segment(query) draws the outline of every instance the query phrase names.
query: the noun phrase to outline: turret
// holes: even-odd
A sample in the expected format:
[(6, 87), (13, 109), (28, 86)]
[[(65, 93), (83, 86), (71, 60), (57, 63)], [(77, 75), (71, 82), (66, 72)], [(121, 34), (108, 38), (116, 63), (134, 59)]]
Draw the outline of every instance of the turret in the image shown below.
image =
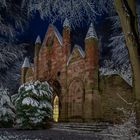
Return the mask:
[[(96, 119), (101, 117), (101, 100), (99, 92), (99, 87), (98, 83), (99, 77), (98, 78), (99, 64), (99, 59), (98, 42), (97, 35), (95, 31), (95, 29), (92, 23), (91, 23), (88, 30), (85, 40), (85, 51), (86, 55), (85, 60), (86, 60), (85, 69), (86, 81), (87, 81), (85, 85), (85, 98), (90, 99), (85, 101), (85, 120), (91, 119), (96, 120)], [(88, 110), (89, 107), (90, 108), (92, 108), (92, 110)], [(88, 108), (86, 107), (88, 106)]]
[(70, 29), (70, 24), (68, 19), (67, 18), (64, 20), (63, 27), (66, 27)]
[(91, 23), (88, 30), (85, 40), (85, 45), (86, 61), (87, 62), (86, 67), (87, 71), (91, 71), (89, 73), (89, 77), (92, 79), (94, 79), (94, 82), (89, 84), (91, 85), (89, 86), (94, 85), (93, 89), (98, 89), (98, 77), (99, 65), (98, 67), (99, 63), (99, 55), (98, 44), (98, 40), (96, 32), (94, 27), (92, 23)]
[(99, 60), (98, 56), (99, 58), (98, 54), (99, 56), (98, 51), (98, 40), (96, 32), (94, 27), (92, 23), (91, 23), (88, 30), (85, 40), (85, 47), (86, 57), (92, 66), (93, 67), (98, 64), (98, 58)]
[(70, 38), (70, 24), (68, 19), (67, 18), (64, 20), (63, 27), (63, 48), (64, 46), (63, 50), (64, 48), (64, 54), (65, 52), (68, 56), (70, 52), (70, 43), (71, 45)]
[(27, 72), (30, 67), (30, 63), (28, 57), (25, 57), (24, 62), (21, 69), (21, 82), (22, 84), (26, 82), (26, 76)]
[(33, 81), (34, 79), (34, 65), (32, 64), (30, 64), (30, 66), (27, 71), (26, 76), (26, 82)]
[(97, 36), (95, 29), (93, 25), (93, 23), (91, 23), (88, 30), (86, 37), (86, 39), (90, 39), (93, 38), (98, 39)]
[(35, 72), (34, 77), (35, 75), (34, 79), (37, 80), (38, 80), (38, 71), (39, 57), (39, 53), (41, 46), (41, 41), (40, 36), (37, 36), (37, 38), (35, 42), (35, 49), (34, 62), (35, 66), (34, 71)]
[(41, 46), (41, 41), (40, 36), (37, 36), (35, 43), (35, 53), (34, 57), (36, 57), (40, 54), (39, 53)]

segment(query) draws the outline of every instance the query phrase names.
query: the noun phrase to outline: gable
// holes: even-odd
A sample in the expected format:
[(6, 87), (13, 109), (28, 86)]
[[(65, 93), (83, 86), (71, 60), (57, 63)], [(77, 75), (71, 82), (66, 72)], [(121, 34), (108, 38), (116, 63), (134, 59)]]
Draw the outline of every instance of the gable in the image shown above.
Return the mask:
[(68, 57), (67, 65), (69, 65), (69, 64), (74, 62), (75, 61), (80, 60), (80, 59), (85, 57), (85, 53), (81, 47), (77, 45), (75, 45), (71, 54), (69, 58)]
[(49, 45), (52, 46), (54, 39), (55, 36), (60, 46), (62, 46), (62, 40), (63, 40), (61, 35), (57, 29), (54, 25), (49, 25), (49, 26), (44, 39), (43, 42), (42, 46), (46, 46), (45, 47)]
[(63, 40), (61, 35), (55, 26), (52, 25), (55, 36), (57, 39), (60, 45), (62, 46), (62, 40)]

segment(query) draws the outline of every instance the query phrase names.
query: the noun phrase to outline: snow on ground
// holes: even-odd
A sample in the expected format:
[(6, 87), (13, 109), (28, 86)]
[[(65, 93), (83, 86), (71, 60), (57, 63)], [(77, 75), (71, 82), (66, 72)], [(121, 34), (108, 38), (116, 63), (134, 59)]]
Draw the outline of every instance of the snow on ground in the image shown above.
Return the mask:
[(6, 129), (4, 130), (0, 130), (0, 140), (104, 140), (99, 136), (98, 136), (94, 133), (90, 134), (80, 133), (82, 132), (76, 133), (78, 132), (74, 132), (68, 131), (70, 132), (65, 131), (49, 130), (29, 130), (31, 131), (24, 130)]

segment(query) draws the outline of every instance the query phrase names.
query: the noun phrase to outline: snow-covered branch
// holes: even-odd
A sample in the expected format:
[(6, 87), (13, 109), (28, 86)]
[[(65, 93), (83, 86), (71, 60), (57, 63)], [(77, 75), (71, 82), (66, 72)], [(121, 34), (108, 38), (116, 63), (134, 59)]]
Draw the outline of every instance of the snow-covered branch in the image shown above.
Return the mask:
[(27, 7), (28, 13), (30, 15), (37, 11), (39, 12), (41, 17), (44, 18), (49, 18), (52, 23), (53, 23), (58, 20), (64, 21), (63, 20), (66, 18), (68, 18), (70, 22), (73, 27), (80, 24), (82, 20), (83, 21), (88, 22), (93, 22), (97, 16), (98, 14), (98, 17), (100, 13), (109, 11), (114, 8), (113, 4), (113, 0), (74, 0), (22, 0), (22, 7)]

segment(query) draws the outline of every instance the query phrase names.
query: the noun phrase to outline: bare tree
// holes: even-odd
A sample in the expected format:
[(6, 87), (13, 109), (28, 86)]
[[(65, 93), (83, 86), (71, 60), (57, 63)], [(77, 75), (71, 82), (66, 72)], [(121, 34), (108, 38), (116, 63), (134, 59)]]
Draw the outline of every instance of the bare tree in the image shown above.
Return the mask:
[(20, 64), (22, 60), (23, 56), (24, 52), (25, 54), (24, 48), (25, 44), (19, 44), (18, 45), (16, 36), (18, 33), (19, 30), (21, 32), (23, 29), (23, 25), (24, 25), (26, 21), (25, 14), (27, 12), (23, 11), (25, 10), (20, 8), (20, 4), (18, 4), (11, 0), (0, 0), (0, 85), (4, 87), (12, 89), (16, 87), (18, 83), (20, 68)]
[(140, 41), (139, 43), (138, 28), (137, 20), (136, 9), (136, 1), (134, 0), (115, 0), (115, 4), (116, 10), (119, 16), (121, 23), (122, 28), (125, 38), (127, 48), (128, 48), (130, 60), (132, 66), (133, 74), (133, 87), (135, 95), (135, 96), (137, 103), (136, 109), (137, 115), (137, 119), (139, 126), (140, 124), (140, 85), (139, 87), (140, 79), (140, 68), (139, 53)]

